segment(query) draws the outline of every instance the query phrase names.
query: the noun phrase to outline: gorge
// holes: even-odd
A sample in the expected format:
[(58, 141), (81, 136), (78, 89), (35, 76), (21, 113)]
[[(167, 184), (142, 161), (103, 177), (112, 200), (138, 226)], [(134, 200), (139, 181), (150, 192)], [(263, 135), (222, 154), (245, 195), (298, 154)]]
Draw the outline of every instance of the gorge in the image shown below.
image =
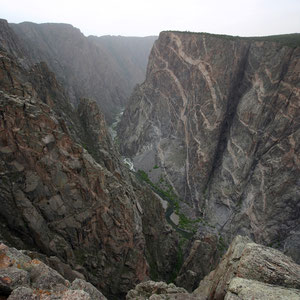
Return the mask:
[[(285, 43), (275, 41), (279, 37), (259, 38), (242, 38), (198, 33), (162, 32), (154, 45), (149, 58), (146, 80), (136, 88), (124, 113), (119, 129), (121, 152), (133, 158), (136, 168), (147, 172), (154, 165), (158, 166), (155, 176), (149, 173), (150, 178), (157, 182), (162, 175), (182, 201), (190, 206), (190, 210), (216, 228), (228, 242), (238, 234), (250, 236), (257, 242), (267, 245), (274, 245), (295, 254), (294, 258), (299, 262), (298, 250), (299, 244), (299, 136), (300, 132), (299, 101), (300, 48), (288, 43), (299, 42), (299, 35), (287, 36)], [(294, 251), (292, 245), (297, 240)]]
[[(278, 299), (300, 299), (300, 201), (300, 34), (259, 38), (245, 38), (199, 33), (163, 31), (158, 38), (86, 37), (77, 29), (68, 24), (36, 24), (32, 23), (10, 24), (0, 19), (0, 296), (4, 299), (112, 299), (247, 299), (277, 299), (268, 297), (283, 297)], [(117, 135), (113, 141), (107, 125), (113, 125), (115, 116), (126, 107), (117, 126)], [(132, 159), (135, 171), (124, 164), (122, 156)], [(171, 212), (177, 214), (178, 222), (170, 221)]]

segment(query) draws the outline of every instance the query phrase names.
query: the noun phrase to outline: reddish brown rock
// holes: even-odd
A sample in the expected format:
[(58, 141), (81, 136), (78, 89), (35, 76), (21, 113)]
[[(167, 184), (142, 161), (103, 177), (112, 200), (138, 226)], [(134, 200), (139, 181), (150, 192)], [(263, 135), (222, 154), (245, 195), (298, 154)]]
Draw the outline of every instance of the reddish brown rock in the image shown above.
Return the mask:
[[(162, 220), (151, 219), (152, 207), (146, 210), (147, 202), (140, 199), (144, 197), (153, 203), (153, 207), (162, 210), (159, 200), (147, 189), (142, 189), (122, 163), (107, 131), (104, 119), (96, 104), (89, 100), (82, 100), (78, 112), (74, 111), (63, 90), (45, 64), (40, 64), (26, 71), (16, 60), (3, 51), (0, 58), (3, 63), (0, 67), (0, 167), (1, 176), (0, 189), (2, 238), (17, 247), (43, 253), (48, 256), (55, 256), (61, 261), (82, 274), (105, 294), (121, 298), (133, 286), (148, 277), (150, 270), (147, 260), (158, 258), (160, 276), (171, 273), (175, 263), (174, 258), (177, 254), (177, 237), (171, 229), (163, 238), (163, 250), (170, 253), (160, 257), (156, 255), (160, 243), (154, 244), (150, 252), (146, 250), (147, 245), (144, 233), (147, 227), (152, 227), (156, 236), (165, 231), (166, 223), (162, 212)], [(74, 272), (69, 272), (59, 263), (53, 265), (70, 279), (74, 279)]]

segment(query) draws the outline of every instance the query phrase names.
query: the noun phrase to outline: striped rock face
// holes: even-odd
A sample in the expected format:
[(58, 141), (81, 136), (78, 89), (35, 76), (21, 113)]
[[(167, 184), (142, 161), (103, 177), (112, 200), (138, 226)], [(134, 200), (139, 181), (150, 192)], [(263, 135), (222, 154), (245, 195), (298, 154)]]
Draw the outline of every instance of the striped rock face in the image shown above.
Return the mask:
[[(136, 169), (147, 171), (157, 165), (160, 173), (153, 180), (162, 176), (167, 180), (183, 201), (189, 204), (195, 214), (203, 217), (220, 231), (230, 240), (238, 233), (249, 235), (257, 242), (289, 248), (291, 253), (296, 253), (291, 250), (296, 244), (294, 236), (299, 236), (299, 193), (300, 163), (299, 156), (300, 134), (300, 47), (291, 47), (271, 41), (238, 38), (204, 34), (172, 32), (162, 32), (153, 47), (149, 60), (146, 81), (137, 87), (123, 116), (119, 129), (122, 153), (134, 159)], [(285, 239), (289, 236), (294, 246), (285, 243)]]

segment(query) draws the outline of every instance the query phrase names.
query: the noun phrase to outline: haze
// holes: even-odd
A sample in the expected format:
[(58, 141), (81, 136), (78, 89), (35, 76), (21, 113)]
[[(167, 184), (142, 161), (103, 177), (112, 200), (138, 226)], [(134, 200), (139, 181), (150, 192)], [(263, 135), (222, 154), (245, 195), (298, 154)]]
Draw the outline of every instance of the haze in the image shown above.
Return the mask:
[(37, 23), (53, 22), (58, 23), (68, 23), (78, 28), (86, 35), (113, 35), (136, 36), (158, 35), (161, 30), (176, 30), (214, 33), (247, 36), (268, 35), (299, 32), (300, 24), (300, 0), (253, 0), (249, 1), (233, 0), (222, 1), (212, 0), (184, 0), (180, 1), (174, 0), (153, 0), (149, 1), (135, 0), (122, 1), (118, 0), (95, 1), (91, 0), (82, 1), (70, 0), (53, 0), (49, 1), (33, 0), (28, 1), (20, 0), (1, 0), (1, 17), (12, 23), (19, 23), (25, 21), (29, 21)]

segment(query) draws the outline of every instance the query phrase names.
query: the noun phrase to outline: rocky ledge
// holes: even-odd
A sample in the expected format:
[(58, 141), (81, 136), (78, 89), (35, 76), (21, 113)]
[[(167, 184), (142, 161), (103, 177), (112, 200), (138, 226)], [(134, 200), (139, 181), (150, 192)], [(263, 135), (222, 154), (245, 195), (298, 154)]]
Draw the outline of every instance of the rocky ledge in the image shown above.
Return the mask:
[(38, 259), (32, 259), (28, 256), (24, 254), (24, 251), (19, 251), (14, 248), (10, 248), (2, 243), (0, 245), (0, 293), (1, 299), (16, 300), (24, 299), (25, 300), (72, 300), (106, 300), (107, 298), (91, 284), (82, 279), (78, 278), (71, 283), (56, 271)]

